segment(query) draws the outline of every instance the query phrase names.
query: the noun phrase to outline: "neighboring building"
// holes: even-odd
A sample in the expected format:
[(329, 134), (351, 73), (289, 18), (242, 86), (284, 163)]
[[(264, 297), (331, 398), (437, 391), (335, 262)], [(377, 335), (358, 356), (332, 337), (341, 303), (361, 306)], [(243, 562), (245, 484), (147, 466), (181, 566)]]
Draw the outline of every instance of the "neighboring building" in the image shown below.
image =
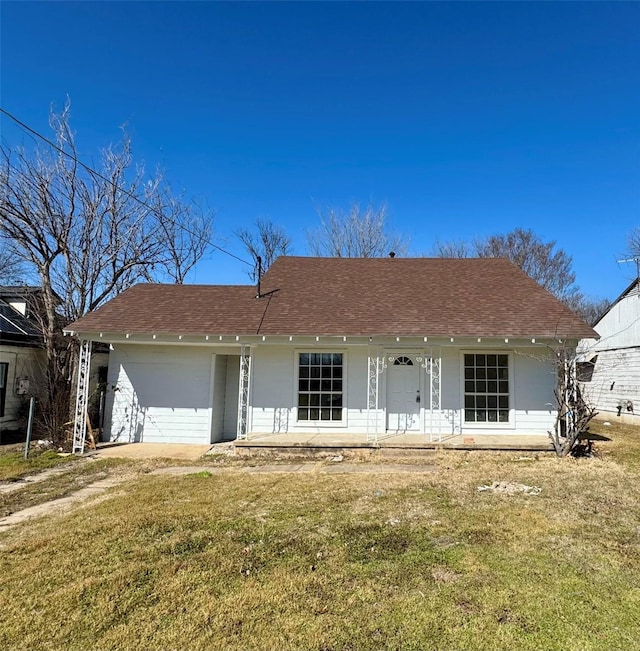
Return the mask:
[(0, 286), (0, 441), (2, 441), (2, 433), (23, 428), (29, 399), (43, 383), (45, 359), (42, 336), (34, 311), (34, 305), (37, 301), (39, 288), (31, 287), (14, 287)]
[(551, 347), (576, 343), (596, 333), (563, 304), (505, 259), (367, 259), (280, 257), (262, 279), (259, 298), (255, 286), (137, 285), (66, 328), (81, 339), (110, 343), (106, 433), (111, 440), (207, 443), (227, 439), (272, 435), (324, 434), (334, 437), (360, 435), (370, 443), (388, 435), (412, 433), (432, 441), (451, 434), (547, 434), (555, 420), (554, 390), (557, 374)]
[(587, 402), (591, 404), (605, 417), (638, 422), (640, 414), (640, 299), (639, 282), (637, 278), (626, 288), (593, 327), (599, 336), (598, 340), (590, 338), (582, 340), (579, 347), (580, 358), (579, 373), (583, 394)]
[[(41, 320), (43, 307), (42, 288), (31, 286), (0, 286), (0, 442), (2, 442), (2, 433), (20, 429), (24, 434), (29, 401), (32, 396), (37, 397), (44, 388), (46, 373), (46, 358), (41, 327)], [(94, 426), (98, 426), (100, 392), (99, 387), (102, 376), (106, 382), (106, 370), (108, 363), (108, 350), (106, 346), (97, 346), (92, 361), (90, 375), (90, 390)], [(60, 302), (59, 296), (55, 299)]]

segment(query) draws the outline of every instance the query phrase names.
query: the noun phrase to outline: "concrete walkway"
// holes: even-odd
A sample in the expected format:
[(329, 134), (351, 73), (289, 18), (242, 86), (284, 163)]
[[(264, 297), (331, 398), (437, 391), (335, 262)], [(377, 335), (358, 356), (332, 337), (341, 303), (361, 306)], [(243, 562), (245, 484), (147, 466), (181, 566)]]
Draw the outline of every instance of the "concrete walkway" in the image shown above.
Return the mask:
[(103, 479), (86, 486), (74, 493), (65, 497), (57, 499), (37, 505), (12, 513), (4, 518), (0, 518), (0, 532), (4, 531), (28, 520), (46, 515), (57, 514), (70, 510), (74, 505), (87, 499), (103, 493), (108, 489), (131, 480), (131, 477), (125, 477), (122, 476)]
[[(238, 467), (178, 466), (155, 469), (149, 474), (160, 476), (182, 476), (201, 473), (216, 475), (239, 473), (246, 474), (286, 474), (297, 473), (340, 474), (353, 473), (384, 474), (410, 473), (415, 474), (435, 472), (439, 467), (432, 465), (386, 464), (352, 464), (339, 462), (328, 465), (319, 463), (276, 464)], [(108, 477), (95, 482), (70, 495), (18, 511), (0, 519), (0, 533), (31, 519), (48, 515), (66, 512), (82, 501), (95, 497), (114, 487), (137, 478), (142, 475)], [(49, 472), (49, 477), (54, 473)]]
[(204, 445), (198, 444), (141, 443), (140, 443), (123, 443), (119, 444), (98, 444), (97, 451), (90, 451), (91, 456), (95, 458), (121, 458), (136, 459), (169, 458), (185, 460), (195, 460), (201, 457), (209, 451), (212, 446), (209, 444)]

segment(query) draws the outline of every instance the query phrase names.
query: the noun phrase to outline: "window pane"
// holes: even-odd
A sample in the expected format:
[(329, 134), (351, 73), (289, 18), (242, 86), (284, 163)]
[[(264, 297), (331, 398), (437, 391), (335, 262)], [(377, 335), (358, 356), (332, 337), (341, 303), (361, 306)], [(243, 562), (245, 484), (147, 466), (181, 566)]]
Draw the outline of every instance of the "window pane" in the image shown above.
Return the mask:
[(488, 368), (487, 371), (487, 378), (490, 379), (497, 379), (497, 369), (495, 368)]
[(497, 381), (488, 381), (487, 384), (487, 391), (490, 393), (496, 393), (498, 385)]
[(488, 421), (491, 422), (497, 422), (497, 411), (493, 410), (489, 410), (487, 411)]
[(478, 395), (480, 396), (476, 396), (476, 407), (481, 408), (486, 408), (487, 405), (486, 400), (486, 396), (482, 395)]
[(486, 422), (486, 411), (484, 410), (476, 410), (476, 418), (478, 422)]
[(502, 409), (508, 409), (509, 405), (509, 398), (508, 396), (504, 396), (500, 395), (498, 399), (498, 406)]
[(465, 367), (465, 379), (474, 379), (475, 375), (474, 368)]
[(342, 375), (343, 371), (342, 366), (343, 357), (342, 353), (299, 353), (298, 403), (298, 420), (321, 421), (342, 420), (342, 407), (343, 401), (342, 394), (343, 386)]
[(498, 406), (498, 397), (494, 395), (491, 395), (487, 397), (487, 405), (489, 408), (496, 409)]
[(499, 422), (508, 422), (509, 418), (509, 412), (505, 410), (500, 410), (499, 413)]
[(497, 356), (495, 355), (488, 355), (487, 358), (487, 366), (496, 366), (497, 362)]
[(501, 381), (498, 383), (499, 387), (499, 393), (508, 393), (508, 382), (505, 381)]
[(506, 355), (498, 355), (498, 366), (503, 367), (508, 367), (508, 356)]
[(474, 391), (475, 385), (474, 381), (470, 380), (472, 381), (465, 381), (465, 392), (468, 392), (473, 393)]
[(484, 368), (476, 368), (476, 378), (479, 379), (486, 379), (486, 369)]
[(476, 392), (481, 392), (483, 393), (487, 391), (487, 385), (486, 381), (476, 381)]
[(477, 366), (485, 366), (486, 362), (486, 356), (484, 355), (476, 355), (475, 364)]
[(465, 408), (474, 408), (475, 406), (475, 397), (472, 395), (465, 395)]
[(466, 354), (464, 357), (464, 362), (465, 366), (473, 366), (474, 362), (474, 356), (470, 354)]
[(465, 409), (465, 421), (468, 422), (475, 422), (475, 410), (471, 409), (467, 409), (466, 411)]

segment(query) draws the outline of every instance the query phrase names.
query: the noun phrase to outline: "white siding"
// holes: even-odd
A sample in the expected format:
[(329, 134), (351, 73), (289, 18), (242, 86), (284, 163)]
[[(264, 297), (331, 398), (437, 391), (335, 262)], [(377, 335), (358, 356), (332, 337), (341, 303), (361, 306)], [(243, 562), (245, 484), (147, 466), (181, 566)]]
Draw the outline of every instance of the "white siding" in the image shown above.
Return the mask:
[[(361, 433), (367, 431), (368, 347), (342, 348), (338, 346), (332, 352), (345, 352), (345, 417), (342, 423), (329, 423), (325, 426), (296, 423), (296, 354), (300, 348), (258, 346), (254, 353), (251, 431), (258, 433), (345, 431)], [(442, 347), (441, 426), (443, 435), (452, 434), (494, 433), (543, 434), (552, 428), (555, 416), (553, 390), (555, 382), (554, 365), (543, 348), (515, 350), (505, 348), (511, 359), (510, 373), (511, 405), (510, 423), (504, 424), (463, 424), (462, 357), (464, 351), (455, 347)], [(422, 421), (427, 432), (431, 424), (429, 375), (421, 369), (421, 392), (424, 410)], [(385, 421), (386, 377), (384, 370), (379, 379), (379, 409), (377, 415), (378, 432), (383, 431)], [(412, 355), (424, 355), (424, 351), (407, 350)], [(433, 423), (438, 423), (438, 414), (434, 413)], [(385, 353), (398, 352), (394, 349)]]
[(223, 439), (228, 440), (235, 439), (237, 434), (238, 406), (239, 383), (240, 359), (239, 355), (227, 356), (226, 375), (226, 383), (225, 400), (223, 422)]
[(212, 423), (211, 442), (216, 442), (222, 440), (224, 431), (226, 388), (227, 362), (227, 356), (223, 355), (215, 355), (214, 362), (213, 410), (212, 417)]
[(587, 362), (595, 359), (591, 381), (582, 383), (583, 395), (599, 412), (609, 412), (608, 416), (617, 416), (619, 404), (622, 416), (640, 415), (640, 296), (636, 285), (607, 312), (596, 325), (595, 329), (600, 336), (600, 340), (583, 340), (580, 344), (581, 360)]
[(109, 369), (109, 385), (107, 411), (111, 416), (107, 423), (107, 434), (112, 441), (124, 441), (208, 443), (210, 439), (211, 350), (188, 347), (118, 345), (111, 351)]
[(584, 397), (599, 411), (618, 414), (618, 404), (622, 407), (621, 414), (630, 415), (640, 415), (640, 347), (631, 347), (624, 349), (598, 351), (591, 381), (582, 384)]
[[(0, 419), (0, 431), (16, 429), (20, 427), (26, 427), (26, 423), (20, 420), (20, 415), (25, 415), (28, 408), (28, 402), (31, 395), (36, 395), (44, 389), (44, 370), (46, 362), (44, 351), (36, 348), (17, 346), (13, 346), (2, 344), (0, 348), (0, 362), (8, 364), (5, 404), (5, 416)], [(16, 391), (16, 378), (27, 378), (29, 382), (29, 395), (18, 395)]]

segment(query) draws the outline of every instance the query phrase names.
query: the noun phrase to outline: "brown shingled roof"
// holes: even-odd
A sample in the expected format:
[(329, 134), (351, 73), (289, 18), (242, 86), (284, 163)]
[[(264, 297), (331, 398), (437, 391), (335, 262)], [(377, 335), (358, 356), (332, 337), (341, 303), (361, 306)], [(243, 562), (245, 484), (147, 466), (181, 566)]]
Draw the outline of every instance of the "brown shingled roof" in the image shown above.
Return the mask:
[(280, 257), (262, 279), (263, 297), (257, 300), (254, 286), (137, 285), (67, 328), (77, 332), (111, 332), (185, 334), (354, 335), (513, 337), (556, 337), (579, 338), (596, 336), (593, 330), (565, 306), (509, 261), (497, 258), (467, 259), (394, 258), (381, 259)]

